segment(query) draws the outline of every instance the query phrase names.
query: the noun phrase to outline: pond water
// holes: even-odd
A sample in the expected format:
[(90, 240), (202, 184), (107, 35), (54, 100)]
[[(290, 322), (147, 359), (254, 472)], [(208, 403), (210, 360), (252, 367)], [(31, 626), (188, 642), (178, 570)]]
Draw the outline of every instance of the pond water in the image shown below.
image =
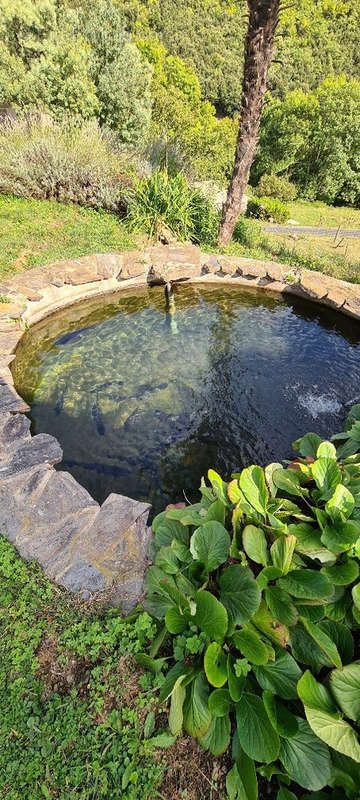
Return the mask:
[(309, 430), (327, 436), (340, 429), (350, 403), (360, 397), (360, 325), (315, 306), (269, 298), (264, 293), (227, 287), (181, 284), (177, 288), (169, 307), (163, 287), (131, 291), (79, 306), (46, 320), (23, 336), (13, 368), (16, 386), (31, 406), (32, 432), (49, 432), (58, 438), (65, 454), (60, 468), (69, 470), (100, 503), (113, 491), (151, 502), (155, 511), (186, 497), (194, 501), (201, 477), (211, 466), (227, 479), (232, 472), (252, 463), (264, 463), (290, 457), (292, 441)]

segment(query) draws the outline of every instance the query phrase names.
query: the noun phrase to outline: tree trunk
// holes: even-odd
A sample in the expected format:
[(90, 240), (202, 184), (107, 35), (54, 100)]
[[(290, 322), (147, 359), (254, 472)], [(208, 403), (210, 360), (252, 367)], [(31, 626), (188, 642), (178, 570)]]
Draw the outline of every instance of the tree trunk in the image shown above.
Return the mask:
[(241, 209), (241, 203), (247, 183), (251, 166), (255, 155), (269, 67), (271, 62), (273, 52), (274, 38), (279, 17), (280, 0), (247, 0), (249, 8), (249, 18), (245, 49), (242, 101), (234, 167), (232, 176), (223, 210), (219, 233), (219, 245), (224, 246), (228, 244), (232, 236), (236, 221)]

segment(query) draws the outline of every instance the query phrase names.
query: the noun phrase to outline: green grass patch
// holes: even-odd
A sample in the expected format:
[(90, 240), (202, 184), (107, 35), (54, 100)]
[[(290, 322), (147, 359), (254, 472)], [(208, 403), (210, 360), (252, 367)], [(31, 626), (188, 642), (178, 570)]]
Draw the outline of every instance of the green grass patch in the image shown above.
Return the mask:
[(297, 221), (300, 225), (329, 228), (336, 228), (340, 227), (349, 229), (360, 228), (360, 209), (353, 208), (348, 206), (344, 207), (340, 206), (329, 206), (319, 201), (309, 202), (301, 200), (287, 203), (289, 214), (289, 218)]
[(108, 252), (130, 249), (135, 246), (134, 238), (114, 214), (98, 210), (86, 209), (76, 205), (68, 205), (52, 201), (17, 198), (10, 196), (0, 196), (0, 275), (11, 274), (19, 270), (26, 269), (64, 259), (72, 258), (99, 252)]
[(124, 621), (117, 609), (103, 611), (80, 605), (48, 581), (39, 567), (22, 561), (11, 546), (0, 536), (0, 752), (0, 798), (35, 800), (96, 800), (100, 799), (149, 800), (158, 796), (157, 789), (163, 778), (163, 756), (157, 745), (153, 710), (157, 679), (142, 673), (133, 660), (135, 654), (145, 648), (154, 635), (154, 624), (144, 612), (132, 621)]

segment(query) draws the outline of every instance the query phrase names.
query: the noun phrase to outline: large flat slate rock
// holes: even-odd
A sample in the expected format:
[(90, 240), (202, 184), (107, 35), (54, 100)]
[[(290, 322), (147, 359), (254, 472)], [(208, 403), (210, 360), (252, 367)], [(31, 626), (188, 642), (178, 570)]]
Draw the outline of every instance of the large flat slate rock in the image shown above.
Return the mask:
[(60, 444), (53, 436), (43, 433), (41, 433), (22, 444), (12, 453), (8, 459), (0, 461), (0, 479), (8, 478), (18, 473), (28, 471), (34, 466), (46, 464), (54, 465), (61, 462), (63, 453)]

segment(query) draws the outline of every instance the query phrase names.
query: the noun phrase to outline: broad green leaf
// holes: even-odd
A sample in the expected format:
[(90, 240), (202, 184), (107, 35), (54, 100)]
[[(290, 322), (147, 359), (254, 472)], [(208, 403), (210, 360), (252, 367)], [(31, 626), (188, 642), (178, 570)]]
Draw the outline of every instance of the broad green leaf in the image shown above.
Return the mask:
[(232, 504), (237, 505), (244, 497), (242, 492), (240, 489), (238, 480), (234, 478), (227, 486), (227, 494)]
[(346, 716), (353, 721), (360, 721), (360, 663), (351, 663), (340, 669), (333, 670), (330, 676), (330, 684), (333, 694), (336, 699), (338, 704)]
[(186, 693), (186, 689), (182, 684), (184, 680), (185, 676), (181, 675), (177, 680), (171, 694), (171, 701), (168, 721), (170, 730), (172, 734), (177, 736), (181, 733), (183, 722), (183, 709)]
[[(254, 768), (254, 772), (256, 787), (256, 795), (253, 791), (249, 791), (240, 775), (239, 769), (236, 763), (234, 763), (232, 769), (227, 773), (226, 780), (226, 791), (228, 800), (256, 800), (257, 796), (257, 788), (256, 773)], [(251, 759), (248, 760), (253, 763)]]
[(251, 572), (247, 567), (243, 567), (239, 565), (231, 565), (221, 574), (219, 582), (220, 588), (220, 598), (227, 610), (230, 619), (235, 625), (246, 624), (251, 618), (259, 606), (261, 597), (260, 590)]
[(207, 510), (205, 517), (205, 522), (215, 521), (219, 522), (223, 527), (225, 523), (225, 512), (226, 510), (224, 505), (221, 500), (217, 500), (210, 505)]
[(336, 461), (334, 458), (327, 458), (322, 457), (317, 459), (311, 466), (312, 475), (319, 490), (320, 494), (316, 495), (318, 500), (326, 501), (330, 499), (341, 480), (341, 473)]
[(179, 571), (180, 565), (175, 553), (170, 546), (162, 546), (156, 555), (155, 562), (156, 566), (163, 570), (167, 574), (171, 575), (175, 575)]
[(149, 671), (156, 675), (160, 673), (163, 667), (166, 662), (166, 658), (152, 659), (148, 654), (144, 653), (137, 653), (135, 656), (135, 660), (142, 666)]
[(318, 448), (322, 441), (322, 439), (315, 433), (307, 433), (302, 437), (295, 441), (292, 446), (294, 450), (300, 453), (303, 458), (316, 458)]
[(307, 665), (314, 668), (317, 672), (322, 666), (333, 667), (333, 662), (320, 647), (305, 629), (302, 625), (298, 624), (291, 628), (291, 650), (293, 655), (297, 662)]
[(208, 695), (209, 691), (207, 682), (204, 675), (200, 674), (187, 686), (185, 699), (183, 708), (184, 722), (184, 728), (190, 735), (196, 738), (200, 738), (204, 736), (210, 726), (212, 718), (208, 706)]
[(240, 701), (245, 686), (246, 680), (246, 676), (242, 676), (238, 677), (234, 670), (234, 664), (235, 660), (229, 653), (227, 660), (227, 676), (229, 692), (232, 701), (236, 703)]
[(299, 470), (291, 469), (282, 469), (273, 472), (273, 480), (278, 489), (284, 491), (288, 494), (300, 497), (308, 494), (308, 490), (304, 489), (301, 485), (301, 474)]
[(289, 525), (289, 534), (295, 535), (297, 540), (295, 549), (297, 553), (306, 555), (310, 558), (319, 560), (323, 563), (333, 563), (335, 559), (334, 554), (327, 550), (323, 545), (320, 530), (315, 530), (312, 525), (305, 523), (294, 525)]
[(244, 627), (241, 631), (235, 631), (232, 638), (234, 643), (237, 648), (247, 660), (256, 665), (262, 665), (267, 663), (268, 659), (267, 649), (257, 634), (248, 628)]
[(152, 711), (147, 714), (144, 724), (143, 731), (143, 736), (145, 740), (150, 738), (155, 728), (155, 715), (153, 711)]
[(145, 599), (143, 605), (144, 610), (157, 619), (161, 620), (165, 618), (166, 613), (173, 605), (173, 601), (168, 597), (161, 596), (160, 594), (148, 594)]
[(321, 789), (329, 783), (331, 772), (330, 755), (327, 746), (318, 741), (307, 722), (301, 718), (297, 718), (299, 729), (297, 734), (293, 737), (289, 739), (282, 739), (281, 742), (279, 758), (289, 776), (301, 786), (312, 791), (317, 791)]
[(240, 745), (237, 732), (235, 731), (233, 736), (232, 745), (232, 757), (238, 769), (238, 772), (241, 777), (242, 785), (242, 794), (239, 795), (240, 800), (257, 800), (258, 794), (258, 790), (255, 765), (253, 760), (249, 758)]
[(265, 601), (270, 611), (274, 618), (284, 625), (289, 626), (293, 625), (297, 622), (298, 614), (296, 608), (292, 602), (290, 597), (284, 590), (277, 586), (270, 586), (265, 591)]
[(311, 728), (319, 739), (320, 739), (335, 750), (351, 758), (358, 763), (360, 762), (360, 745), (355, 732), (349, 724), (340, 718), (340, 715), (332, 715), (326, 712), (304, 706), (307, 719)]
[(281, 787), (278, 792), (276, 800), (297, 800), (297, 799), (293, 792), (290, 791), (284, 787)]
[(242, 471), (239, 482), (239, 485), (248, 503), (259, 513), (264, 516), (266, 515), (267, 505), (269, 496), (265, 481), (264, 471), (258, 466), (252, 465)]
[(171, 548), (180, 562), (187, 565), (192, 562), (192, 555), (188, 547), (181, 542), (174, 538), (171, 543)]
[(324, 458), (337, 459), (336, 449), (332, 442), (328, 441), (322, 441), (318, 448), (316, 455), (317, 459)]
[(268, 691), (263, 691), (263, 701), (269, 719), (274, 729), (280, 737), (290, 738), (298, 732), (298, 725), (297, 718), (287, 710), (285, 706), (277, 700), (274, 694)]
[(237, 731), (240, 744), (247, 755), (251, 758), (257, 761), (268, 763), (274, 760), (278, 757), (280, 744), (278, 735), (272, 726), (267, 715), (263, 702), (257, 695), (245, 692), (242, 696), (241, 701), (236, 707)]
[(208, 473), (208, 477), (216, 496), (225, 506), (229, 505), (227, 494), (227, 485), (221, 478), (218, 473), (211, 469), (209, 469)]
[(195, 594), (196, 612), (192, 619), (195, 624), (210, 637), (218, 642), (224, 640), (228, 625), (228, 616), (224, 605), (215, 598), (211, 593), (204, 590), (200, 590)]
[(200, 745), (205, 749), (210, 751), (216, 757), (225, 753), (229, 746), (230, 742), (230, 733), (231, 727), (229, 714), (219, 717), (214, 717), (206, 734), (201, 738), (199, 740)]
[(277, 492), (277, 488), (273, 480), (273, 473), (277, 470), (282, 469), (281, 463), (273, 462), (265, 467), (265, 479), (270, 491), (271, 497), (276, 497)]
[(252, 623), (256, 628), (267, 636), (274, 644), (285, 647), (289, 638), (289, 632), (288, 628), (277, 621), (269, 611), (264, 601), (261, 601), (260, 607), (252, 617)]
[(335, 666), (341, 668), (342, 664), (339, 653), (335, 644), (324, 632), (319, 625), (313, 623), (307, 619), (301, 617), (301, 621), (304, 627), (307, 632)]
[(346, 520), (350, 517), (355, 505), (355, 501), (353, 496), (349, 490), (342, 484), (338, 484), (332, 496), (326, 504), (325, 509), (328, 514), (334, 522), (341, 522)]
[(345, 522), (337, 522), (332, 525), (326, 525), (323, 530), (321, 537), (321, 540), (325, 547), (332, 551), (336, 554), (340, 554), (349, 550), (356, 543), (359, 533), (358, 527), (351, 521)]
[(336, 564), (335, 566), (325, 567), (321, 570), (333, 585), (347, 585), (352, 583), (359, 576), (359, 567), (357, 563), (354, 559), (349, 559), (340, 564)]
[(354, 652), (354, 643), (352, 635), (349, 628), (339, 622), (327, 619), (325, 619), (320, 622), (319, 627), (335, 644), (339, 652), (343, 664), (348, 664), (353, 660)]
[(188, 619), (180, 612), (178, 608), (174, 607), (167, 611), (165, 618), (165, 623), (167, 630), (171, 633), (175, 635), (184, 632), (188, 624)]
[(306, 671), (298, 682), (298, 694), (304, 705), (319, 710), (332, 714), (337, 713), (337, 709), (332, 697), (327, 689), (321, 683), (317, 682), (310, 671), (306, 669)]
[(229, 713), (231, 705), (231, 698), (228, 689), (223, 689), (219, 688), (212, 691), (209, 697), (209, 709), (212, 715), (216, 717), (224, 716)]
[(268, 554), (266, 538), (262, 529), (252, 525), (247, 525), (243, 531), (243, 546), (246, 553), (249, 558), (256, 563), (266, 566), (268, 562)]
[[(155, 736), (147, 740), (148, 744), (149, 745), (163, 749), (167, 749), (173, 746), (176, 740), (176, 736), (172, 735), (169, 731), (164, 731), (159, 733)], [(122, 788), (125, 788), (124, 783), (122, 783)]]
[(187, 676), (191, 670), (182, 662), (177, 662), (168, 672), (166, 675), (165, 680), (161, 687), (159, 697), (159, 702), (160, 704), (166, 700), (170, 696), (177, 681), (180, 676)]
[(323, 619), (327, 612), (327, 606), (321, 605), (302, 605), (297, 601), (296, 605), (297, 611), (299, 616), (303, 617), (313, 622), (317, 622)]
[(227, 677), (227, 658), (221, 645), (216, 642), (212, 642), (206, 649), (204, 657), (204, 668), (206, 676), (210, 684), (215, 687), (220, 688), (226, 683)]
[(302, 673), (298, 665), (292, 656), (284, 650), (280, 650), (276, 655), (276, 659), (273, 663), (269, 661), (266, 665), (259, 667), (254, 667), (253, 671), (258, 682), (263, 690), (267, 690), (278, 695), (284, 699), (297, 699), (297, 685)]
[(280, 536), (272, 545), (270, 551), (273, 564), (276, 568), (280, 569), (283, 574), (287, 574), (290, 569), (296, 544), (296, 537), (292, 535), (288, 535), (286, 536)]
[(181, 610), (184, 613), (190, 613), (190, 607), (189, 602), (187, 598), (180, 590), (176, 584), (172, 583), (167, 580), (160, 580), (160, 586), (162, 594), (166, 594), (173, 600), (174, 606)]
[(360, 582), (353, 587), (352, 592), (352, 596), (354, 604), (359, 611), (360, 609)]
[(274, 580), (282, 575), (282, 571), (275, 567), (271, 566), (265, 568), (256, 576), (256, 581), (261, 591), (263, 589), (268, 585), (269, 581), (273, 581)]
[(167, 584), (176, 585), (173, 577), (168, 575), (161, 569), (157, 566), (153, 565), (147, 569), (145, 577), (144, 586), (147, 595), (154, 593), (158, 593), (162, 595), (168, 596), (167, 589)]
[(279, 585), (290, 594), (297, 598), (304, 599), (324, 600), (332, 595), (333, 591), (333, 587), (329, 580), (322, 573), (309, 569), (300, 569), (290, 571), (287, 575), (279, 579)]
[(195, 530), (190, 541), (190, 549), (194, 559), (201, 562), (210, 573), (227, 560), (230, 546), (230, 538), (228, 533), (221, 523), (214, 521), (205, 523)]

